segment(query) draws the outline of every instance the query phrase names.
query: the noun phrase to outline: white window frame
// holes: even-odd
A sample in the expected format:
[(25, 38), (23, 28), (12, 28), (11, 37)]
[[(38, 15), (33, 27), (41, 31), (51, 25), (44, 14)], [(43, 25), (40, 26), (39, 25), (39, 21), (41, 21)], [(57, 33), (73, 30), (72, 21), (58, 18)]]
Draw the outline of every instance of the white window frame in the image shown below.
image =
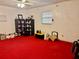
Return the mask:
[(47, 12), (42, 12), (42, 24), (52, 24), (52, 22), (53, 16), (51, 11), (45, 11)]

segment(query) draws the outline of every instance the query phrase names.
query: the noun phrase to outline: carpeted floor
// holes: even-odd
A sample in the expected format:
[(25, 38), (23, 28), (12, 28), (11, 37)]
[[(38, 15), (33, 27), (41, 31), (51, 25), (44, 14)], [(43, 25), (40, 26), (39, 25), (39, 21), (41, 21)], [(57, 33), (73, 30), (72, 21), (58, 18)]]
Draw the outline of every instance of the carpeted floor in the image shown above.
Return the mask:
[(33, 36), (23, 37), (22, 35), (21, 37), (17, 37), (13, 39), (6, 40), (0, 41), (0, 59), (73, 59), (73, 56), (71, 50), (72, 44), (68, 42), (60, 41), (50, 42), (52, 41), (46, 41), (38, 39)]

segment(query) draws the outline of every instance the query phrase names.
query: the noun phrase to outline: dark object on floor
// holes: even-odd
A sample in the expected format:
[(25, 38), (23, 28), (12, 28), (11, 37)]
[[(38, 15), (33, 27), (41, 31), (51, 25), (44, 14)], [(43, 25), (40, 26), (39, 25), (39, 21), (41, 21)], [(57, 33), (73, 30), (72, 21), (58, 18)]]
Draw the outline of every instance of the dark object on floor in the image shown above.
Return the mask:
[(72, 52), (73, 52), (75, 56), (74, 59), (79, 59), (79, 40), (73, 42)]
[(36, 37), (40, 39), (44, 40), (44, 34), (35, 34), (35, 38)]

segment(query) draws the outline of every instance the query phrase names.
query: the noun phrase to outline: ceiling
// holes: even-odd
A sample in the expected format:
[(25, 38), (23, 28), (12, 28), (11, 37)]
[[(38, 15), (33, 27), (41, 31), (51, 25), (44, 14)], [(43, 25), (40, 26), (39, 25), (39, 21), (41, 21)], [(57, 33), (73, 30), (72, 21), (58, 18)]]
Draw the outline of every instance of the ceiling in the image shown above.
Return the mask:
[[(52, 4), (64, 1), (66, 0), (31, 0), (33, 1), (37, 1), (39, 3), (35, 3), (31, 6), (26, 5), (25, 8), (32, 8), (40, 6), (49, 5), (47, 4)], [(18, 8), (16, 2), (16, 0), (0, 0), (0, 5), (11, 7)]]

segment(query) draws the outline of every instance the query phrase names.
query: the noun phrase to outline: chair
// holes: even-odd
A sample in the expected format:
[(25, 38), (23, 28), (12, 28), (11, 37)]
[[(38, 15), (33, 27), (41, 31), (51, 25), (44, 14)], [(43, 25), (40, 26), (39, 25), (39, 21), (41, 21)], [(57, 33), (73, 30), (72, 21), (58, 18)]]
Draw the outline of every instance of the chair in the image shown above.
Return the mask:
[(54, 31), (52, 31), (51, 36), (52, 39), (57, 40), (58, 40), (58, 32)]

